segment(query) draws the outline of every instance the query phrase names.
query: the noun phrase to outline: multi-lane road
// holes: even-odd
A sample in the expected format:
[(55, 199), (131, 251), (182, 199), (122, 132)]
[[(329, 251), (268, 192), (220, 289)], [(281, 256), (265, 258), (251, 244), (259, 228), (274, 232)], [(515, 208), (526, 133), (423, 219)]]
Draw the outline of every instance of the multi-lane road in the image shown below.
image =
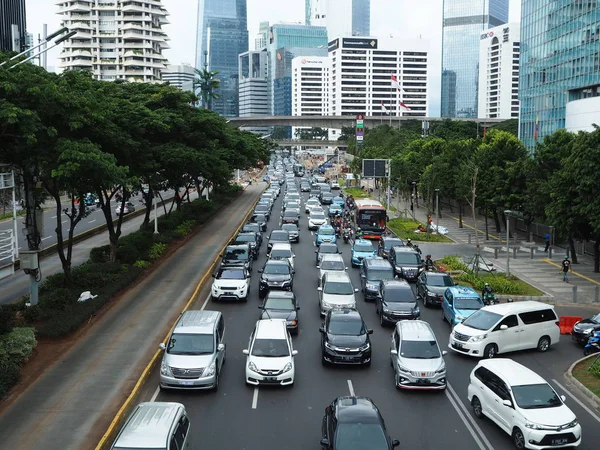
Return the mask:
[[(369, 396), (379, 406), (392, 437), (400, 440), (402, 449), (429, 449), (454, 448), (464, 450), (502, 450), (512, 448), (510, 437), (488, 420), (478, 420), (472, 414), (467, 398), (468, 377), (477, 361), (451, 352), (445, 357), (449, 383), (446, 392), (399, 391), (395, 388), (389, 356), (389, 350), (392, 328), (381, 328), (373, 303), (365, 303), (361, 293), (356, 294), (358, 307), (369, 327), (375, 330), (372, 336), (373, 362), (370, 368), (322, 367), (321, 361), (319, 328), (321, 324), (318, 306), (314, 237), (307, 229), (307, 216), (302, 212), (300, 244), (294, 244), (296, 270), (294, 288), (301, 307), (299, 313), (300, 333), (294, 340), (294, 348), (300, 352), (296, 357), (296, 377), (294, 387), (248, 387), (244, 381), (245, 356), (241, 352), (247, 347), (250, 333), (259, 315), (258, 270), (265, 262), (266, 243), (262, 248), (252, 276), (250, 297), (247, 303), (214, 303), (209, 300), (209, 286), (205, 286), (193, 307), (220, 310), (226, 319), (227, 362), (222, 373), (219, 392), (158, 391), (158, 367), (140, 396), (140, 400), (174, 401), (185, 404), (192, 423), (191, 448), (221, 448), (255, 450), (273, 450), (319, 448), (321, 422), (325, 407), (337, 396), (350, 395)], [(529, 367), (548, 380), (559, 393), (567, 395), (567, 403), (582, 424), (584, 436), (581, 449), (595, 449), (600, 441), (600, 414), (567, 388), (564, 373), (570, 364), (581, 356), (581, 350), (566, 336), (546, 354), (529, 351), (507, 355)], [(422, 318), (431, 324), (443, 349), (447, 348), (450, 327), (442, 321), (440, 311), (421, 307)], [(421, 249), (437, 258), (459, 251), (453, 244), (424, 244)], [(355, 288), (360, 286), (358, 270), (350, 268), (350, 244), (340, 244)], [(267, 233), (279, 226), (278, 220), (283, 193), (275, 204)], [(559, 308), (558, 314), (574, 314), (573, 308)]]

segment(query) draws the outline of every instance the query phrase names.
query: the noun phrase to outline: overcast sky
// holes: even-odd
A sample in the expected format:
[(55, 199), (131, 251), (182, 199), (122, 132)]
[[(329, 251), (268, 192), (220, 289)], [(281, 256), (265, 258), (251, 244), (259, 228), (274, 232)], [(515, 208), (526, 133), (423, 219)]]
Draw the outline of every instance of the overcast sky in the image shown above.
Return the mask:
[[(430, 87), (431, 96), (430, 100), (431, 116), (439, 115), (439, 101), (441, 62), (441, 16), (442, 0), (371, 0), (371, 33), (373, 37), (388, 36), (410, 38), (422, 38), (430, 41), (430, 68), (431, 72)], [(164, 53), (172, 64), (194, 63), (195, 42), (198, 0), (162, 0), (170, 15), (170, 24), (164, 28), (171, 39), (169, 43), (172, 48)], [(260, 21), (279, 22), (303, 22), (305, 0), (247, 0), (248, 12), (249, 43), (252, 50)], [(26, 0), (28, 31), (34, 34), (35, 42), (42, 31), (42, 25), (47, 22), (50, 33), (60, 28), (60, 16), (56, 15), (57, 7), (54, 0)], [(520, 21), (520, 0), (510, 0), (510, 21)], [(58, 47), (48, 53), (49, 70), (58, 65), (56, 59), (60, 51)]]

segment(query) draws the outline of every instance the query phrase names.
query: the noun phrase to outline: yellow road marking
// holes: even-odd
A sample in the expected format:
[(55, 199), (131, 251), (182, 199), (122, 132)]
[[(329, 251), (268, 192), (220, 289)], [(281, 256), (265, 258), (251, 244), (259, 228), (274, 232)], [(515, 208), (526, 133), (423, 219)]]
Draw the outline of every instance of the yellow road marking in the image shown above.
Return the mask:
[[(488, 232), (488, 236), (503, 243), (506, 241)], [(463, 226), (469, 228), (475, 231), (475, 227), (469, 225), (465, 223), (464, 224), (464, 219), (463, 222)], [(460, 219), (456, 217), (452, 216), (450, 216), (451, 218), (460, 223)], [(477, 231), (481, 234), (485, 234), (484, 230), (477, 229)]]
[[(579, 273), (572, 270), (571, 269), (571, 273), (575, 275), (592, 283), (600, 286), (600, 282), (599, 282)], [(546, 258), (541, 260), (542, 261), (561, 269), (562, 269), (562, 266)]]

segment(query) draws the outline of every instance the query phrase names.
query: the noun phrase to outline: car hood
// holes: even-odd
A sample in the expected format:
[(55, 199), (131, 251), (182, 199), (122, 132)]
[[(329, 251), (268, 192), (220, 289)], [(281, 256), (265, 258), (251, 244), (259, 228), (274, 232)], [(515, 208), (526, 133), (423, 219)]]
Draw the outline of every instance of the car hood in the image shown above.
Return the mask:
[(443, 295), (445, 292), (447, 288), (448, 287), (442, 286), (431, 286), (427, 285), (426, 288), (427, 291), (433, 293), (440, 295)]
[(383, 302), (383, 305), (388, 309), (392, 311), (399, 312), (410, 312), (417, 306), (417, 302)]
[(249, 280), (227, 279), (215, 279), (213, 283), (213, 287), (221, 289), (223, 286), (228, 287), (232, 287), (241, 288), (247, 285)]
[(263, 274), (261, 278), (265, 281), (290, 281), (292, 277), (288, 274)]
[(280, 357), (260, 357), (248, 355), (247, 359), (247, 363), (252, 362), (256, 365), (259, 370), (263, 370), (281, 371), (287, 363), (292, 362), (292, 356)]
[(326, 219), (325, 218), (321, 219), (313, 218), (309, 218), (309, 221), (316, 224), (322, 224), (326, 223)]
[(478, 310), (470, 309), (455, 309), (456, 314), (461, 316), (465, 318), (465, 319), (469, 317), (477, 311)]
[(273, 309), (268, 309), (263, 311), (261, 315), (261, 320), (266, 319), (284, 319), (289, 321), (297, 319), (297, 315), (296, 311)]
[(223, 259), (222, 262), (222, 266), (231, 267), (242, 267), (248, 264), (248, 260), (237, 260)]
[(353, 249), (352, 254), (353, 256), (358, 257), (367, 258), (371, 258), (376, 256), (374, 252), (362, 252), (354, 251)]
[(365, 344), (367, 339), (367, 335), (354, 336), (342, 335), (336, 335), (328, 333), (327, 335), (327, 339), (329, 343), (337, 347), (351, 348), (355, 348), (360, 347)]
[(401, 364), (410, 370), (416, 372), (434, 372), (440, 368), (443, 362), (443, 358), (442, 357), (431, 359), (427, 359), (407, 358), (399, 355)]
[(584, 319), (580, 321), (575, 325), (575, 328), (581, 329), (583, 330), (598, 327), (600, 327), (600, 324), (590, 319)]
[(337, 238), (336, 237), (335, 235), (329, 235), (317, 234), (317, 239), (323, 241), (332, 241)]
[(320, 269), (319, 272), (319, 279), (322, 279), (324, 274), (331, 273), (338, 273), (346, 271), (344, 270), (328, 270)]
[(523, 409), (519, 408), (519, 410), (527, 420), (537, 424), (543, 425), (558, 426), (565, 425), (576, 419), (575, 414), (564, 404), (559, 407), (539, 409)]
[(185, 369), (204, 368), (209, 366), (213, 362), (214, 358), (214, 354), (206, 355), (177, 355), (165, 353), (163, 358), (163, 362), (167, 365), (171, 367), (181, 368)]
[(356, 300), (354, 294), (346, 295), (340, 295), (323, 293), (322, 300), (330, 304), (339, 305), (344, 305), (355, 304)]

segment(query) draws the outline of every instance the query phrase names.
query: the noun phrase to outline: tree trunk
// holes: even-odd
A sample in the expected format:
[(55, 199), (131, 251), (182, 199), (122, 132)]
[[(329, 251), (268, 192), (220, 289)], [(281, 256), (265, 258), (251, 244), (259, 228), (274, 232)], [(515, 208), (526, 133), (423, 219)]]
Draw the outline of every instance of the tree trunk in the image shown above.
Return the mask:
[(486, 206), (485, 213), (485, 239), (486, 241), (489, 240), (489, 233), (488, 218), (489, 212), (488, 214), (488, 209)]
[(569, 247), (570, 251), (569, 251), (572, 263), (574, 264), (578, 264), (577, 256), (575, 248), (575, 243), (573, 238), (571, 237), (569, 237), (568, 242)]
[(148, 230), (150, 222), (150, 217), (153, 206), (154, 192), (153, 190), (149, 189), (148, 192), (143, 194), (144, 201), (146, 210), (145, 209), (145, 214), (143, 222), (140, 227), (141, 230)]
[(594, 272), (596, 273), (600, 272), (600, 240), (596, 239), (593, 246), (594, 250)]
[(464, 228), (463, 219), (463, 207), (462, 202), (459, 202), (459, 228)]
[(495, 221), (496, 231), (497, 233), (501, 233), (502, 229), (502, 226), (499, 219), (498, 214), (497, 208), (493, 208), (492, 212), (494, 221)]

